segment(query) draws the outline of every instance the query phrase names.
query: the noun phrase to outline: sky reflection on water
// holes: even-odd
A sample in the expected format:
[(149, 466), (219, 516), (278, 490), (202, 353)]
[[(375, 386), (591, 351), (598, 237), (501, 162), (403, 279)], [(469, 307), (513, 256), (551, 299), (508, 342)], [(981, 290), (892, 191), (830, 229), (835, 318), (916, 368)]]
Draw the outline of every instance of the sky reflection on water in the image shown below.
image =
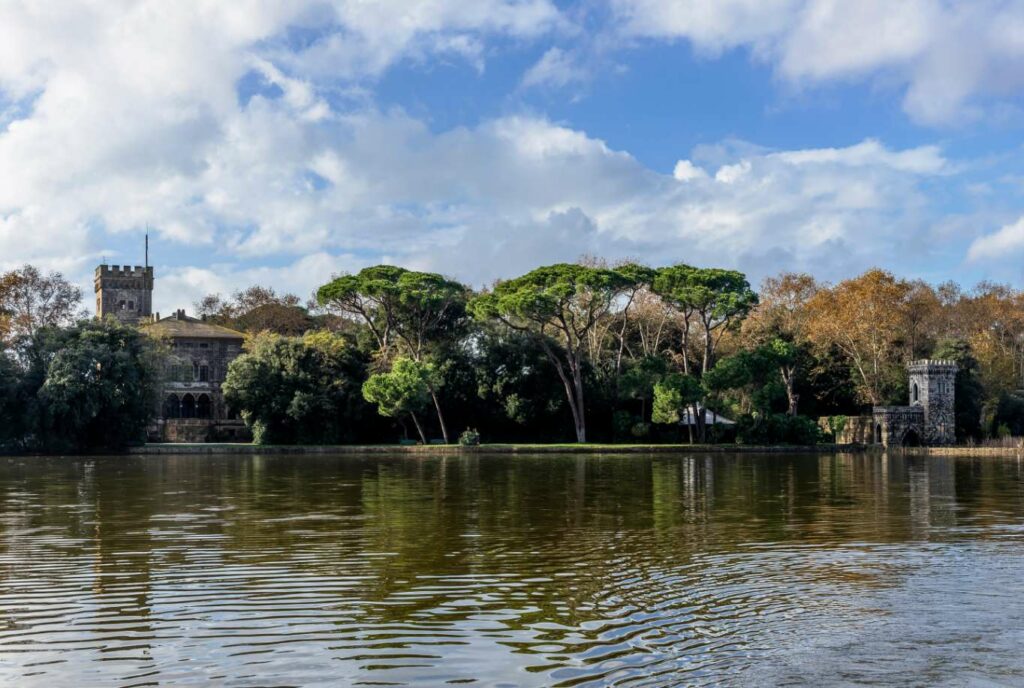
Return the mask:
[(1024, 682), (1024, 467), (1018, 459), (777, 455), (655, 456), (586, 456), (395, 458), (345, 456), (34, 458), (0, 458), (0, 684), (22, 686), (225, 684), (238, 686), (399, 684), (404, 685), (810, 685), (884, 682), (912, 685)]

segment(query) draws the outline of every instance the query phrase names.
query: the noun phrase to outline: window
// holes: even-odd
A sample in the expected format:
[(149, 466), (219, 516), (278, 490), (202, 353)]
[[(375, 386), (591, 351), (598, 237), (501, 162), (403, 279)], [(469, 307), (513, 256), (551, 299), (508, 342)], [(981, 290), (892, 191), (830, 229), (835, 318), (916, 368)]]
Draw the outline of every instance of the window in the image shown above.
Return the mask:
[(912, 402), (919, 402), (919, 389), (917, 383), (913, 383), (912, 388)]
[(193, 362), (192, 367), (193, 367), (192, 376), (194, 381), (199, 379), (199, 366), (198, 362)]
[(122, 300), (122, 301), (119, 302), (118, 306), (120, 310), (125, 310), (126, 306), (126, 302)]
[(164, 418), (181, 418), (181, 405), (180, 401), (176, 395), (172, 394), (165, 399), (163, 412)]
[(196, 418), (196, 399), (190, 394), (185, 394), (181, 400), (181, 418)]
[(200, 343), (199, 346), (199, 348), (201, 348), (205, 349), (209, 347), (209, 344), (207, 343)]
[(128, 310), (134, 310), (135, 308), (134, 302), (132, 301), (128, 301), (128, 305), (127, 306)]
[(199, 368), (199, 380), (203, 382), (209, 382), (209, 367), (205, 365), (201, 365)]
[(195, 417), (203, 419), (208, 419), (212, 417), (212, 406), (210, 396), (203, 394), (198, 397), (196, 405), (196, 415)]

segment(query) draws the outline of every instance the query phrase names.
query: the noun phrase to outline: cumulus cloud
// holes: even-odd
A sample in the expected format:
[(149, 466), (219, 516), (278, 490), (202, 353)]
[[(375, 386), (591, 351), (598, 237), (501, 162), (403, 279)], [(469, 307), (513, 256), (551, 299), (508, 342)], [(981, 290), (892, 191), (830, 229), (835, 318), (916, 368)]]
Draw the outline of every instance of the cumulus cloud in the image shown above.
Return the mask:
[(904, 89), (904, 109), (917, 121), (929, 124), (948, 124), (981, 115), (986, 101), (1019, 94), (1024, 85), (1024, 4), (1002, 0), (909, 0), (901, 3), (884, 0), (720, 0), (713, 2), (678, 2), (674, 0), (613, 0), (614, 11), (627, 37), (688, 40), (700, 53), (713, 56), (734, 48), (747, 47), (755, 58), (771, 65), (781, 79), (800, 86), (840, 80), (876, 79), (880, 83), (895, 83)]
[(1011, 259), (1015, 258), (1019, 260), (1020, 254), (1024, 252), (1024, 216), (1015, 222), (1004, 225), (995, 232), (979, 237), (972, 242), (968, 251), (968, 259), (972, 261)]
[(154, 295), (154, 311), (166, 314), (182, 307), (191, 312), (194, 304), (209, 294), (220, 294), (226, 297), (238, 290), (253, 285), (271, 286), (280, 294), (291, 293), (305, 300), (312, 298), (315, 289), (337, 274), (355, 271), (364, 266), (363, 261), (357, 257), (349, 254), (332, 254), (325, 252), (316, 252), (281, 266), (260, 266), (246, 267), (231, 263), (220, 263), (207, 266), (174, 267), (160, 273)]
[(552, 47), (544, 53), (538, 61), (526, 71), (521, 81), (521, 88), (544, 87), (561, 88), (568, 85), (586, 81), (589, 76), (588, 71), (578, 63), (575, 56), (557, 47)]
[[(73, 273), (87, 286), (92, 265), (103, 255), (118, 263), (148, 224), (174, 259), (161, 266), (160, 308), (180, 307), (211, 291), (226, 293), (257, 281), (304, 295), (335, 272), (382, 261), (440, 270), (478, 285), (546, 263), (590, 253), (665, 263), (677, 261), (738, 267), (758, 276), (782, 268), (813, 270), (826, 276), (847, 274), (892, 255), (929, 255), (929, 181), (953, 173), (941, 150), (932, 146), (895, 150), (871, 139), (848, 147), (774, 151), (736, 140), (694, 150), (667, 175), (582, 130), (536, 115), (502, 116), (442, 131), (399, 109), (381, 110), (370, 101), (332, 97), (337, 78), (368, 78), (396, 61), (452, 49), (471, 61), (483, 58), (475, 43), (496, 34), (520, 41), (558, 28), (562, 18), (549, 2), (496, 0), (385, 3), (241, 0), (226, 3), (110, 1), (93, 5), (10, 2), (0, 5), (0, 79), (6, 120), (0, 121), (0, 262), (34, 261)], [(710, 35), (726, 35), (715, 16), (708, 19)], [(749, 3), (748, 12), (759, 13), (762, 3)]]

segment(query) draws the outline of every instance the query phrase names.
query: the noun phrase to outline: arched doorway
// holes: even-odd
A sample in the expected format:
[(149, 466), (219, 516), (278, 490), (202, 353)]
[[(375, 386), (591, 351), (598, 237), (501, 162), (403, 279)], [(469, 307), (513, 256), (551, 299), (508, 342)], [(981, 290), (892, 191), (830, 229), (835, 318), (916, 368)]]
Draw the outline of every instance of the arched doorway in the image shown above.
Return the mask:
[(179, 398), (174, 394), (169, 394), (164, 401), (163, 416), (166, 419), (175, 419), (181, 417), (181, 404)]
[(875, 444), (879, 444), (879, 445), (883, 443), (883, 437), (882, 428), (881, 424), (876, 424), (874, 434), (875, 435), (874, 440)]
[(922, 442), (920, 434), (917, 429), (912, 427), (906, 431), (903, 437), (902, 446), (907, 447), (918, 447), (922, 446)]
[(211, 400), (208, 394), (201, 394), (198, 398), (196, 408), (196, 417), (202, 419), (207, 419), (211, 418)]
[(181, 417), (188, 419), (196, 417), (196, 404), (195, 399), (192, 394), (186, 394), (182, 397), (181, 404)]

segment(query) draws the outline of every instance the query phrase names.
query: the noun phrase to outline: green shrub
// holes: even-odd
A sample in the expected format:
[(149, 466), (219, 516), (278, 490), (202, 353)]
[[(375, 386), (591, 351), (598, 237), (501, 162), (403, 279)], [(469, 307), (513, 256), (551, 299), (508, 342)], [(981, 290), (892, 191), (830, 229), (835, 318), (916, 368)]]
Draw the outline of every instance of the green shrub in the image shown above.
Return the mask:
[(786, 414), (774, 413), (776, 414), (745, 414), (737, 419), (737, 441), (742, 444), (761, 445), (787, 444), (792, 445), (816, 445), (822, 438), (821, 430), (813, 420), (804, 416), (790, 416)]
[(638, 422), (633, 424), (630, 430), (631, 435), (636, 438), (645, 438), (649, 436), (651, 428), (650, 423)]
[(468, 428), (459, 435), (458, 441), (461, 446), (479, 446), (480, 442), (480, 433), (475, 429), (470, 429)]

